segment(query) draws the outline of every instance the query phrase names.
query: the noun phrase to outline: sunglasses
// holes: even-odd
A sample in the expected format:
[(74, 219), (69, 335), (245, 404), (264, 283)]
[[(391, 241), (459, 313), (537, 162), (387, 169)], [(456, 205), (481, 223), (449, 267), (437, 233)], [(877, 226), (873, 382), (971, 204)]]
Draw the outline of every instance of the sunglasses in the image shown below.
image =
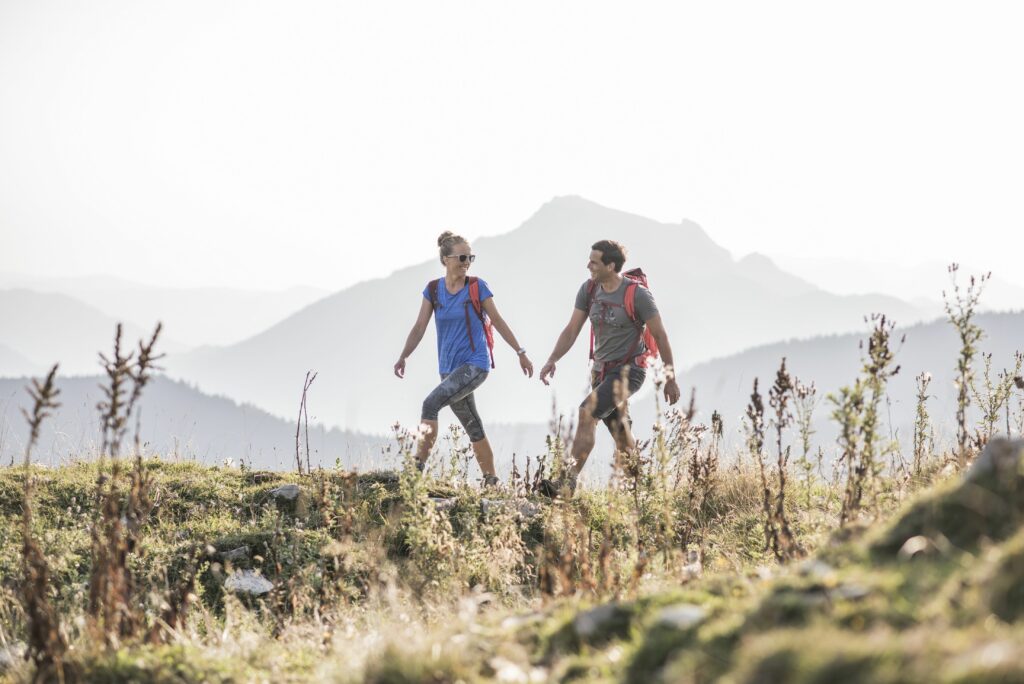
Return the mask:
[(464, 263), (468, 260), (471, 263), (475, 261), (476, 255), (469, 255), (464, 254), (460, 255), (449, 255), (444, 258), (457, 258), (460, 262)]

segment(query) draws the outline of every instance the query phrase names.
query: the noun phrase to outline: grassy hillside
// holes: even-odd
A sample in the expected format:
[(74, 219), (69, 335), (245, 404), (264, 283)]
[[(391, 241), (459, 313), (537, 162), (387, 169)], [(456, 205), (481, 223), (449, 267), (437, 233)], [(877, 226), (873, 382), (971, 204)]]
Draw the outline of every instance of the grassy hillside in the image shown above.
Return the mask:
[[(529, 493), (525, 473), (499, 492), (482, 492), (462, 476), (463, 453), (452, 451), (434, 474), (325, 472), (302, 476), (151, 461), (124, 468), (101, 486), (118, 485), (116, 499), (127, 504), (133, 477), (144, 482), (150, 509), (125, 557), (129, 589), (120, 610), (132, 620), (100, 624), (89, 606), (97, 555), (91, 529), (106, 530), (112, 521), (96, 511), (97, 464), (34, 471), (32, 531), (50, 567), (46, 595), (68, 646), (60, 665), (68, 679), (95, 681), (374, 681), (378, 682), (583, 681), (1017, 681), (1024, 676), (1024, 572), (1024, 473), (1017, 443), (1014, 464), (967, 481), (957, 475), (921, 476), (902, 490), (885, 485), (858, 522), (835, 531), (842, 491), (825, 480), (786, 504), (795, 540), (808, 554), (780, 565), (766, 548), (760, 477), (751, 467), (716, 468), (703, 478), (690, 459), (642, 463), (640, 473), (617, 488), (580, 492), (571, 501), (542, 502)], [(19, 655), (27, 641), (22, 562), (23, 468), (0, 471), (0, 576), (4, 577), (0, 613), (5, 656)], [(228, 578), (251, 569), (274, 584), (259, 598), (233, 592)], [(21, 682), (39, 674), (32, 663), (7, 657), (6, 678)], [(273, 493), (285, 484), (298, 484), (299, 495), (291, 501)]]

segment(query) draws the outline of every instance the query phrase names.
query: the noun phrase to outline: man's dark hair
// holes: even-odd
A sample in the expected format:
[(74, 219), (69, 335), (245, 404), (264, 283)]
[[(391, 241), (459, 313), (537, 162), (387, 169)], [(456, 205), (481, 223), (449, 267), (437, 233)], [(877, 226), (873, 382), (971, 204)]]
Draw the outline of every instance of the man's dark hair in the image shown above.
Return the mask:
[(601, 240), (592, 245), (592, 250), (596, 250), (602, 252), (602, 262), (606, 265), (613, 264), (617, 273), (621, 271), (626, 259), (626, 249), (621, 243), (611, 240)]

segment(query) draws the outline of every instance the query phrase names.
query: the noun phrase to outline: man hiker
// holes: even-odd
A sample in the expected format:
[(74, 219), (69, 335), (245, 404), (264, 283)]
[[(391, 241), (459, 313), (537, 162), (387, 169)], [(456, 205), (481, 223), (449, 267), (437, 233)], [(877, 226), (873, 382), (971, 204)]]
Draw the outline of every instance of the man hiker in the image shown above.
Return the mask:
[[(588, 317), (592, 325), (591, 354), (593, 361), (591, 383), (592, 391), (580, 406), (576, 435), (572, 444), (570, 465), (564, 479), (541, 481), (541, 492), (552, 497), (564, 489), (574, 492), (577, 478), (594, 446), (597, 421), (604, 421), (616, 444), (615, 467), (620, 474), (626, 467), (625, 458), (635, 449), (636, 443), (631, 431), (627, 401), (644, 383), (647, 359), (659, 352), (666, 367), (673, 368), (673, 356), (667, 335), (652, 294), (647, 288), (645, 275), (638, 268), (623, 274), (622, 269), (626, 259), (626, 250), (619, 242), (603, 240), (593, 244), (587, 266), (592, 277), (578, 289), (572, 315), (539, 375), (546, 386), (555, 372), (555, 365), (572, 347)], [(675, 377), (670, 373), (664, 388), (665, 399), (675, 405), (681, 394)]]

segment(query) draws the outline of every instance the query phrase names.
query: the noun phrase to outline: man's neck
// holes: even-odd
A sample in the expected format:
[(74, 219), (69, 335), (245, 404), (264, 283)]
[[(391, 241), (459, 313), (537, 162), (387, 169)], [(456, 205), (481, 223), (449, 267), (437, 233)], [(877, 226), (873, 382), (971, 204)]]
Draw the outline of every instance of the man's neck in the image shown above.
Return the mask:
[(606, 293), (611, 293), (617, 290), (620, 286), (624, 278), (619, 273), (613, 273), (612, 275), (604, 279), (599, 280), (598, 283)]

